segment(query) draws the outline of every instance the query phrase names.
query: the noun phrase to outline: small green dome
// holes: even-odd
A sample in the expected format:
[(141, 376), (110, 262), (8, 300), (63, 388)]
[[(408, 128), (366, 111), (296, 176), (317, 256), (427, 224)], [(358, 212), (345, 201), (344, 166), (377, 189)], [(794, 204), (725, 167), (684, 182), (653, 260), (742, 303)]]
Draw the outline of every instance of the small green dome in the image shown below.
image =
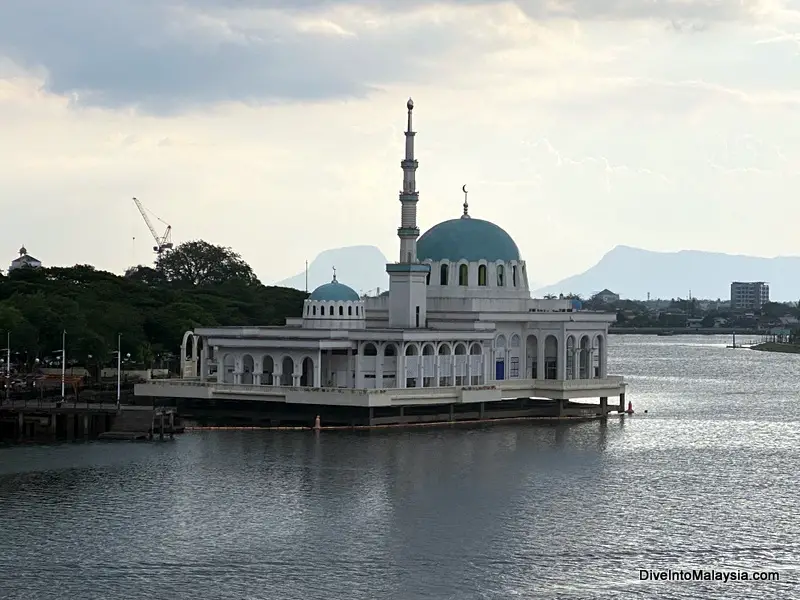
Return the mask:
[(335, 279), (329, 283), (324, 284), (316, 288), (311, 294), (309, 299), (313, 301), (359, 301), (360, 298), (356, 291), (346, 285), (340, 283)]
[(498, 226), (485, 220), (470, 218), (459, 218), (445, 221), (436, 225), (422, 235), (417, 242), (417, 255), (419, 261), (430, 260), (435, 261), (448, 260), (452, 261), (465, 260), (472, 262), (483, 260), (490, 262), (520, 260), (519, 249), (508, 233)]

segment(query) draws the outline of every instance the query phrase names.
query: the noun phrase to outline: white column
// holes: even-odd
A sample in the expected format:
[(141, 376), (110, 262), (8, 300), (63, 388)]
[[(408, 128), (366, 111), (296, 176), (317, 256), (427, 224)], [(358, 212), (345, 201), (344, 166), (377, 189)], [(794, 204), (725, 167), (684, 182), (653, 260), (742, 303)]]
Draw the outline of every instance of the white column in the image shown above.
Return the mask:
[(594, 378), (594, 349), (590, 348), (588, 351), (587, 363), (587, 378)]
[(580, 363), (581, 351), (577, 348), (573, 349), (572, 374), (572, 379), (576, 379), (580, 378)]
[(201, 349), (200, 356), (200, 374), (199, 374), (201, 382), (206, 381), (207, 377), (208, 377), (209, 365), (208, 366), (209, 357), (207, 344), (207, 340), (204, 340), (203, 345)]
[(566, 380), (566, 359), (567, 351), (565, 345), (565, 337), (562, 332), (557, 337), (558, 342), (557, 365), (557, 380)]
[(353, 388), (360, 388), (364, 387), (362, 379), (363, 379), (361, 371), (361, 345), (359, 342), (357, 345), (356, 352), (352, 359), (355, 361), (355, 379), (353, 383)]
[(317, 353), (317, 357), (314, 366), (314, 387), (322, 387), (321, 382), (321, 367), (322, 353), (320, 348)]
[(405, 346), (401, 341), (398, 346), (400, 346), (397, 358), (396, 371), (397, 369), (396, 378), (396, 388), (406, 388), (406, 380), (407, 376), (406, 373)]
[(600, 365), (600, 378), (607, 378), (607, 353), (606, 338), (603, 338), (602, 345), (600, 349), (600, 355), (599, 359)]
[(379, 344), (378, 349), (378, 353), (375, 358), (375, 389), (383, 389), (383, 371), (384, 353), (385, 347)]
[(416, 387), (423, 387), (424, 369), (424, 362), (422, 354), (417, 354), (417, 380)]
[(273, 386), (281, 386), (281, 379), (283, 375), (282, 372), (282, 359), (279, 358), (278, 361), (274, 361), (273, 366), (273, 383), (272, 381)]
[(545, 344), (546, 336), (542, 337), (540, 334), (537, 338), (537, 346), (536, 350), (537, 358), (537, 379), (545, 379)]

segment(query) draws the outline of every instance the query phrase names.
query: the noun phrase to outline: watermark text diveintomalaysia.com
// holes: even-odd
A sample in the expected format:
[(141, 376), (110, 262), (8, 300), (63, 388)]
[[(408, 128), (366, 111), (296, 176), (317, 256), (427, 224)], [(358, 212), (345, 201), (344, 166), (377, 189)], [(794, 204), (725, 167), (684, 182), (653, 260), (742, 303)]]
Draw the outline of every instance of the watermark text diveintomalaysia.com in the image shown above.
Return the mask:
[(651, 570), (639, 569), (639, 577), (640, 581), (719, 581), (724, 583), (742, 581), (780, 581), (779, 572), (761, 571), (724, 571), (700, 569), (668, 570)]

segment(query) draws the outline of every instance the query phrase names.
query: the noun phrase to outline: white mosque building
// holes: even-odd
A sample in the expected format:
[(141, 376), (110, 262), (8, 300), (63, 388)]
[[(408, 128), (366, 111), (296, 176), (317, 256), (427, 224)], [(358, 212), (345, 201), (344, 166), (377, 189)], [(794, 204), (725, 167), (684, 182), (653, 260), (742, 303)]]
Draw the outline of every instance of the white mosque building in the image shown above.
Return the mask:
[(577, 398), (601, 398), (588, 412), (605, 416), (609, 396), (619, 396), (621, 411), (626, 385), (620, 376), (608, 376), (607, 335), (615, 314), (584, 311), (574, 300), (530, 298), (527, 267), (514, 240), (498, 225), (469, 215), (466, 188), (462, 215), (435, 225), (420, 236), (417, 220), (415, 133), (412, 127), (413, 101), (408, 100), (404, 158), (401, 163), (403, 173), (398, 261), (385, 266), (390, 279), (389, 291), (376, 297), (362, 297), (333, 274), (332, 281), (315, 289), (305, 301), (301, 315), (287, 319), (284, 327), (207, 327), (185, 332), (181, 350), (183, 379), (154, 381), (137, 385), (135, 395), (179, 399), (191, 414), (224, 400), (232, 406), (256, 407), (269, 423), (307, 423), (318, 414), (325, 423), (374, 424), (542, 415), (587, 415), (587, 408), (568, 401)]

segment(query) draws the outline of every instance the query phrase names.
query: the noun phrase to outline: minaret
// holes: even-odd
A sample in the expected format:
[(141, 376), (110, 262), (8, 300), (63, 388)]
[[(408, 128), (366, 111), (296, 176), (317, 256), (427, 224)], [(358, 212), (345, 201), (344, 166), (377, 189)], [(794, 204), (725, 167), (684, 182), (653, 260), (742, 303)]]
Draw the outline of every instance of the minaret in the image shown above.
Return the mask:
[(400, 263), (417, 263), (416, 241), (419, 236), (419, 229), (416, 223), (416, 210), (418, 199), (418, 191), (416, 190), (415, 173), (418, 167), (418, 162), (414, 156), (414, 133), (412, 123), (412, 113), (414, 105), (413, 100), (409, 98), (407, 105), (408, 114), (407, 121), (407, 128), (405, 132), (405, 156), (401, 163), (403, 174), (403, 187), (399, 197), (401, 204), (401, 225), (398, 229), (398, 236), (400, 240)]
[[(426, 263), (419, 263), (417, 257), (416, 243), (419, 233), (416, 221), (416, 210), (418, 199), (418, 193), (416, 189), (415, 174), (418, 164), (414, 156), (414, 132), (412, 126), (413, 101), (409, 99), (407, 103), (408, 121), (405, 136), (406, 143), (405, 156), (401, 163), (403, 174), (403, 187), (399, 197), (401, 204), (401, 226), (397, 229), (400, 240), (400, 258), (398, 262), (387, 264), (386, 269), (390, 279), (389, 300), (389, 327), (402, 329), (423, 328), (427, 327), (427, 280), (430, 274), (430, 265)], [(399, 384), (405, 387), (405, 378)]]

